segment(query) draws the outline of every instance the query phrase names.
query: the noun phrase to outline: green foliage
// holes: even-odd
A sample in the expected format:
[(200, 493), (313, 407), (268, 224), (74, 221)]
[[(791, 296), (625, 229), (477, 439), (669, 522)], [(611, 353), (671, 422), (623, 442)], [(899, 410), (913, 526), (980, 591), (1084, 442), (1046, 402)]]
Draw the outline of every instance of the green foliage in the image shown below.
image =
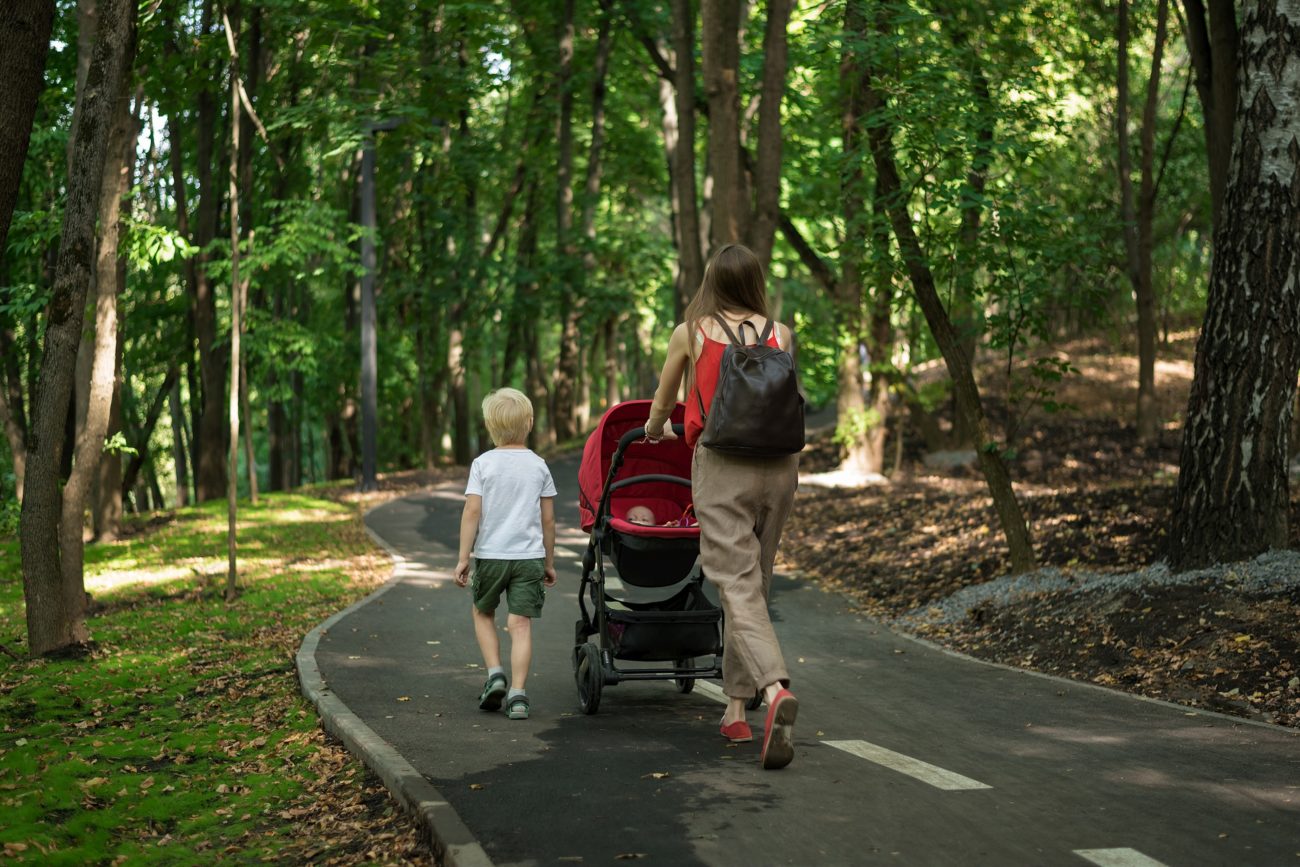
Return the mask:
[(881, 423), (881, 415), (878, 410), (873, 407), (854, 410), (845, 417), (838, 418), (833, 440), (837, 444), (843, 447), (850, 447), (862, 441), (867, 434)]
[[(223, 602), (225, 503), (186, 510), (160, 530), (87, 549), (88, 586), (102, 609), (88, 623), (99, 648), (89, 659), (17, 661), (0, 655), (0, 807), (4, 812), (0, 843), (24, 843), (27, 856), (49, 863), (143, 862), (202, 863), (232, 844), (251, 860), (276, 860), (301, 847), (299, 823), (277, 815), (295, 805), (312, 806), (310, 769), (318, 748), (316, 715), (299, 695), (295, 673), (285, 652), (309, 629), (368, 590), (347, 574), (371, 548), (358, 516), (348, 507), (306, 497), (271, 495), (257, 507), (241, 504), (241, 597), (234, 606)], [(22, 651), (23, 601), (17, 542), (0, 542), (0, 638), (10, 650)], [(285, 562), (313, 562), (311, 571), (284, 570)]]

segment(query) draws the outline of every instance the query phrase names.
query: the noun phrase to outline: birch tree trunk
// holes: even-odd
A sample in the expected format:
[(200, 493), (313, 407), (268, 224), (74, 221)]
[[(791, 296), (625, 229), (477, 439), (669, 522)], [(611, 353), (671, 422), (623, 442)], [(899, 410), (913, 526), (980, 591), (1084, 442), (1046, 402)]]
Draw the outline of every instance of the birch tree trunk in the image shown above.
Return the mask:
[(62, 431), (71, 395), (73, 375), (95, 248), (95, 228), (115, 103), (133, 49), (136, 12), (135, 0), (105, 0), (102, 6), (93, 57), (88, 70), (85, 101), (72, 133), (73, 172), (69, 179), (61, 240), (48, 312), (45, 346), (33, 402), (28, 472), (20, 522), (20, 537), (29, 650), (33, 655), (46, 655), (83, 642), (88, 636), (76, 610), (70, 609), (63, 589), (59, 536), (62, 502), (58, 473), (63, 447)]
[(1300, 0), (1253, 0), (1242, 5), (1236, 136), (1222, 214), (1215, 229), (1214, 254), (1205, 320), (1197, 346), (1195, 373), (1186, 416), (1168, 552), (1172, 566), (1181, 569), (1247, 557), (1288, 544), (1288, 439), (1300, 361), (1300, 54), (1294, 50), (1300, 29)]

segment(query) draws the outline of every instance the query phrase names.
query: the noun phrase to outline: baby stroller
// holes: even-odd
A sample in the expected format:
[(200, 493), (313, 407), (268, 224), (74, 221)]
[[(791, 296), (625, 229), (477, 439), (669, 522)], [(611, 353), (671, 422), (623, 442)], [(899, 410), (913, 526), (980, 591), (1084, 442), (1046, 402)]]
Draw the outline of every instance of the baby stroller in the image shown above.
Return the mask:
[[(704, 595), (702, 574), (695, 568), (699, 552), (699, 529), (691, 516), (690, 470), (692, 454), (684, 439), (684, 407), (679, 402), (670, 419), (679, 439), (644, 443), (644, 422), (649, 416), (651, 400), (619, 403), (607, 411), (586, 443), (579, 473), (581, 528), (590, 533), (579, 593), (580, 618), (576, 623), (573, 661), (580, 706), (587, 715), (597, 713), (603, 687), (627, 680), (674, 680), (680, 693), (690, 693), (697, 678), (721, 678), (721, 610)], [(653, 601), (631, 601), (644, 588), (671, 588), (683, 585), (666, 598)], [(628, 521), (628, 512), (638, 506), (651, 509), (656, 521), (648, 525)], [(607, 558), (627, 592), (611, 596), (606, 574)], [(616, 661), (671, 663), (671, 667), (617, 667)], [(696, 666), (696, 657), (712, 656), (707, 666)]]

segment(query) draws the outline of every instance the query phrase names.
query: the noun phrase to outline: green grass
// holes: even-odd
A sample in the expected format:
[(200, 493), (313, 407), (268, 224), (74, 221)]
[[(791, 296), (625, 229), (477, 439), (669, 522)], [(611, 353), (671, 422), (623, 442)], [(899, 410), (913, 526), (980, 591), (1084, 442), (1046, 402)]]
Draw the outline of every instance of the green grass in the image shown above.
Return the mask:
[[(312, 805), (310, 786), (324, 765), (314, 761), (321, 742), (315, 714), (299, 694), (292, 656), (306, 631), (365, 593), (370, 585), (352, 576), (386, 571), (352, 507), (298, 495), (270, 495), (257, 507), (241, 504), (239, 533), (242, 595), (231, 605), (221, 599), (226, 554), (224, 502), (178, 512), (173, 520), (123, 541), (86, 547), (87, 585), (98, 606), (88, 625), (99, 648), (88, 659), (27, 661), (0, 654), (0, 859), (45, 864), (130, 863), (188, 864), (284, 860), (288, 851), (303, 851), (302, 828), (288, 811)], [(0, 643), (21, 656), (26, 652), (22, 584), (17, 540), (0, 540)]]

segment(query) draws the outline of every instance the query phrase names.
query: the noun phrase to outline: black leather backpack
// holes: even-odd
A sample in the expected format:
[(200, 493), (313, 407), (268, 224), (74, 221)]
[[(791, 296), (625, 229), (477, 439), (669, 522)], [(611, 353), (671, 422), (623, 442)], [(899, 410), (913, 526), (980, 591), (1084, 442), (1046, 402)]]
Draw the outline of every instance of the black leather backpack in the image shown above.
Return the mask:
[(793, 356), (784, 349), (766, 345), (774, 326), (770, 318), (756, 344), (744, 344), (721, 317), (713, 314), (730, 341), (722, 357), (716, 389), (709, 410), (705, 411), (702, 398), (696, 393), (705, 422), (700, 444), (719, 452), (741, 456), (772, 458), (798, 453), (805, 446), (804, 399), (799, 389)]

